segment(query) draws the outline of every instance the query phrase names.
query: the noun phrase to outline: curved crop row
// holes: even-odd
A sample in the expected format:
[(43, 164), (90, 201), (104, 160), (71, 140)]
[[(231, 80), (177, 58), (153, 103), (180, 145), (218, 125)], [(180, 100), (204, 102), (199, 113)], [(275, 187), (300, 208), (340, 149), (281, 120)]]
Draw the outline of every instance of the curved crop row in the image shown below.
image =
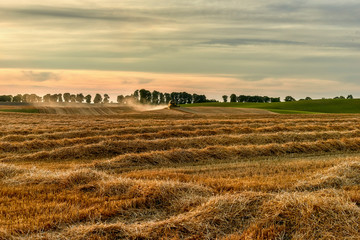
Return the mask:
[(95, 167), (101, 169), (121, 168), (131, 166), (139, 166), (148, 164), (153, 165), (164, 165), (176, 163), (183, 163), (206, 162), (217, 160), (240, 158), (247, 158), (263, 156), (278, 156), (288, 154), (301, 154), (318, 153), (343, 151), (348, 152), (360, 150), (360, 138), (352, 138), (348, 139), (335, 140), (335, 139), (310, 142), (291, 142), (283, 144), (252, 145), (238, 146), (213, 146), (200, 149), (175, 149), (164, 151), (156, 151), (144, 153), (132, 154), (127, 154), (113, 158), (110, 162), (99, 162), (95, 164)]
[[(351, 138), (360, 137), (360, 131), (354, 131), (338, 132), (332, 131), (330, 132), (306, 132), (296, 133), (292, 132), (286, 133), (271, 133), (259, 134), (259, 133), (235, 135), (215, 135), (211, 137), (207, 136), (190, 137), (183, 134), (183, 138), (174, 138), (172, 134), (169, 138), (151, 140), (138, 138), (133, 135), (129, 135), (127, 139), (122, 136), (112, 135), (114, 136), (100, 136), (92, 137), (41, 141), (43, 140), (35, 140), (17, 143), (0, 143), (0, 153), (29, 153), (39, 151), (51, 150), (57, 148), (61, 153), (65, 150), (58, 148), (70, 147), (73, 149), (66, 149), (66, 152), (70, 152), (69, 157), (79, 158), (76, 149), (86, 145), (96, 144), (96, 152), (99, 152), (99, 147), (103, 146), (102, 155), (133, 153), (160, 150), (167, 150), (175, 148), (180, 148), (184, 149), (191, 148), (204, 148), (208, 146), (219, 145), (229, 146), (230, 145), (260, 145), (272, 143), (277, 143), (298, 142), (345, 138)], [(92, 152), (89, 146), (88, 154)], [(84, 157), (86, 158), (87, 154), (85, 152)], [(65, 157), (61, 154), (64, 160)]]

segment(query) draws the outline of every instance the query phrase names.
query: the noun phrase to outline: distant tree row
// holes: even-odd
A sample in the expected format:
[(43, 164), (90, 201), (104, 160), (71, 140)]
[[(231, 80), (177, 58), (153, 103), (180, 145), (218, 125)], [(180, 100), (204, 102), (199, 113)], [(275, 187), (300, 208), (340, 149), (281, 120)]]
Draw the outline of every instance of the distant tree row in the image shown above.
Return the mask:
[[(247, 102), (256, 103), (264, 103), (277, 102), (281, 102), (280, 97), (275, 98), (266, 96), (255, 96), (241, 95), (237, 96), (236, 94), (231, 94), (230, 97), (230, 99), (229, 98), (227, 95), (223, 95), (222, 98), (223, 98), (223, 102), (227, 102), (230, 100), (231, 103), (232, 102), (239, 102), (243, 103)], [(297, 101), (296, 100), (294, 97), (290, 96), (286, 96), (284, 99), (285, 102)], [(353, 99), (353, 95), (349, 95), (345, 98), (344, 96), (339, 96), (332, 98), (335, 99)], [(312, 100), (312, 98), (311, 97), (307, 97), (304, 99), (299, 99), (299, 101), (308, 100)]]
[[(91, 103), (92, 101), (92, 96), (89, 94), (85, 96), (81, 93), (79, 94), (75, 94), (65, 93), (63, 94), (47, 94), (42, 97), (38, 96), (35, 94), (25, 94), (23, 95), (19, 94), (15, 96), (9, 95), (0, 95), (0, 102), (4, 102), (25, 103), (36, 103), (40, 102), (53, 103), (59, 102), (58, 103), (66, 102), (67, 104), (68, 102), (75, 103), (84, 103), (82, 102)], [(100, 95), (101, 94), (96, 94), (93, 100), (93, 103), (109, 103), (110, 98), (108, 94)]]
[[(136, 103), (147, 104), (152, 104), (156, 105), (161, 104), (166, 104), (171, 100), (179, 104), (203, 103), (206, 102), (217, 102), (217, 100), (211, 99), (210, 100), (204, 95), (192, 94), (185, 92), (181, 92), (163, 93), (155, 90), (151, 92), (151, 91), (145, 89), (135, 90), (133, 94), (124, 96), (122, 95), (117, 96), (117, 103), (122, 104)], [(97, 104), (104, 103), (109, 103), (110, 96), (108, 94), (100, 95), (102, 94), (97, 94), (93, 97), (89, 94), (85, 96), (81, 93), (77, 94), (63, 93), (65, 94), (47, 94), (42, 97), (38, 96), (35, 94), (18, 94), (14, 96), (10, 95), (0, 95), (0, 102), (29, 103), (36, 103), (40, 102), (53, 103), (57, 102), (62, 103), (62, 102), (69, 103), (93, 103)], [(280, 97), (241, 95), (231, 94), (229, 98), (228, 94), (222, 96), (223, 102), (235, 102), (246, 103), (244, 102), (253, 103), (262, 103), (281, 102)], [(332, 99), (353, 99), (353, 95), (349, 95), (345, 98), (344, 96), (337, 96)], [(296, 101), (296, 99), (291, 96), (286, 96), (283, 101), (287, 102)], [(299, 99), (299, 101), (306, 100), (312, 100), (311, 96), (304, 99)]]
[(155, 90), (151, 92), (151, 91), (144, 89), (139, 89), (141, 90), (136, 90), (133, 94), (126, 96), (121, 95), (117, 96), (117, 102), (121, 104), (126, 104), (130, 101), (134, 101), (138, 103), (145, 104), (154, 104), (152, 105), (167, 104), (171, 100), (179, 104), (204, 103), (202, 102), (216, 102), (216, 100), (208, 100), (205, 95), (192, 94), (185, 92), (181, 92), (163, 93)]
[[(337, 96), (332, 99), (354, 99), (353, 95), (349, 94), (351, 95), (349, 95), (345, 98), (344, 96)], [(285, 101), (296, 101), (296, 99), (292, 98), (294, 97), (288, 96), (285, 99)], [(307, 97), (303, 99), (299, 99), (299, 101), (310, 100), (314, 100), (311, 97)], [(327, 99), (325, 98), (324, 98), (322, 99)]]
[[(156, 105), (161, 104), (167, 104), (171, 100), (175, 101), (178, 104), (202, 103), (205, 102), (216, 102), (216, 100), (208, 100), (205, 95), (191, 94), (185, 92), (181, 92), (163, 93), (155, 90), (151, 92), (151, 91), (144, 89), (139, 89), (141, 90), (136, 90), (133, 94), (124, 96), (125, 95), (121, 95), (117, 96), (117, 102), (120, 104), (138, 103), (145, 104), (152, 104)], [(0, 102), (30, 103), (36, 103), (40, 102), (51, 103), (70, 103), (68, 102), (75, 103), (93, 103), (97, 104), (102, 103), (109, 103), (110, 97), (108, 94), (101, 95), (97, 94), (93, 97), (89, 94), (85, 96), (81, 93), (77, 94), (72, 94), (68, 93), (60, 94), (47, 94), (42, 97), (38, 96), (35, 94), (25, 94), (23, 95), (19, 94), (15, 96), (9, 95), (0, 95)]]
[[(260, 96), (241, 95), (237, 96), (236, 94), (231, 94), (230, 97), (230, 102), (238, 102), (243, 103), (247, 102), (256, 103), (263, 103), (276, 102), (280, 102), (280, 97), (276, 97)], [(228, 102), (229, 98), (227, 95), (223, 95), (222, 97), (224, 102)]]

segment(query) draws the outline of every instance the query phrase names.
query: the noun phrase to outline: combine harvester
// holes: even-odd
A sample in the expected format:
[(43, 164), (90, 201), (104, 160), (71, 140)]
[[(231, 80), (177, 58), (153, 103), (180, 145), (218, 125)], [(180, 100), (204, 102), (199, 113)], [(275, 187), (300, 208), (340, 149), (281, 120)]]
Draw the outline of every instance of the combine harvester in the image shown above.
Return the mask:
[(180, 108), (179, 107), (181, 106), (177, 105), (177, 104), (174, 100), (170, 100), (168, 104), (168, 109)]

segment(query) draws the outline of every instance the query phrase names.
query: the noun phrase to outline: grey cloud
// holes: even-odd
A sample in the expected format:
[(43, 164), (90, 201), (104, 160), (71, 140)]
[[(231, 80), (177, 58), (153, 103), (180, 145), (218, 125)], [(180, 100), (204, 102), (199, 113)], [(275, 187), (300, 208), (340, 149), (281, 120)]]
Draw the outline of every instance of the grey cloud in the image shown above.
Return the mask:
[(135, 11), (131, 11), (119, 9), (97, 9), (75, 8), (48, 7), (41, 7), (19, 8), (9, 8), (0, 10), (1, 15), (6, 17), (21, 17), (42, 18), (49, 19), (53, 18), (58, 19), (67, 19), (90, 20), (102, 20), (107, 21), (130, 22), (142, 22), (146, 23), (159, 21), (159, 18), (155, 16), (145, 16), (140, 14), (142, 13)]
[(40, 82), (44, 82), (50, 80), (58, 80), (60, 79), (59, 75), (56, 74), (51, 72), (38, 72), (38, 73), (31, 71), (22, 71), (23, 75), (24, 73), (25, 78), (31, 81)]
[(293, 41), (282, 40), (266, 39), (248, 39), (245, 38), (241, 39), (216, 39), (201, 43), (204, 44), (217, 44), (234, 46), (241, 45), (250, 45), (252, 44), (259, 45), (305, 45), (307, 44), (303, 42)]
[[(185, 0), (181, 1), (167, 0), (115, 1), (111, 0), (97, 1), (96, 7), (86, 1), (76, 1), (78, 7), (66, 7), (61, 3), (53, 3), (53, 7), (38, 6), (26, 7), (9, 7), (0, 9), (0, 22), (10, 23), (12, 31), (3, 31), (8, 40), (2, 40), (0, 66), (9, 68), (62, 69), (92, 69), (152, 72), (228, 74), (243, 75), (247, 81), (260, 80), (262, 76), (270, 78), (275, 77), (323, 78), (347, 81), (355, 81), (356, 77), (345, 77), (350, 74), (357, 77), (360, 45), (360, 17), (357, 13), (360, 9), (360, 4), (353, 1), (282, 0), (221, 0)], [(137, 80), (128, 79), (124, 84), (138, 84)], [(42, 75), (35, 78), (32, 74), (27, 74), (39, 81), (47, 77)], [(152, 79), (140, 79), (139, 83), (150, 83)], [(124, 61), (127, 59), (136, 59), (136, 61)], [(148, 24), (153, 24), (149, 29)]]
[(305, 9), (308, 5), (307, 6), (308, 1), (304, 0), (294, 0), (285, 2), (279, 3), (280, 2), (275, 3), (271, 3), (266, 7), (273, 12), (273, 11), (282, 12), (297, 12)]

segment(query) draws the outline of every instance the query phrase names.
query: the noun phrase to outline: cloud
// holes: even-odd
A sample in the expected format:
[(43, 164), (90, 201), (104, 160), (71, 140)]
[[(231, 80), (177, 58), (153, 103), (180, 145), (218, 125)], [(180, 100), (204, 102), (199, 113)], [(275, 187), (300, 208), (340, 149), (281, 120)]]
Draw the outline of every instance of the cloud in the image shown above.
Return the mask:
[(154, 79), (140, 78), (138, 80), (139, 85), (140, 84), (146, 84), (150, 83), (154, 81)]
[(145, 15), (138, 12), (116, 9), (95, 9), (87, 8), (53, 7), (39, 6), (33, 7), (24, 8), (18, 7), (14, 8), (3, 8), (0, 12), (3, 16), (14, 17), (31, 17), (32, 19), (36, 18), (49, 19), (55, 18), (60, 19), (99, 20), (109, 21), (130, 22), (144, 22), (142, 23), (158, 21), (159, 19), (155, 16), (143, 16)]
[(26, 71), (22, 71), (22, 72), (26, 79), (31, 81), (38, 82), (43, 82), (51, 80), (59, 81), (60, 77), (59, 75), (52, 72), (40, 72)]
[(216, 39), (205, 42), (202, 43), (205, 44), (213, 44), (228, 45), (232, 46), (245, 45), (306, 45), (306, 43), (297, 41), (278, 40), (270, 39), (251, 39), (241, 38), (239, 39)]
[[(51, 74), (58, 69), (77, 71), (77, 69), (130, 72), (141, 72), (163, 74), (181, 74), (215, 76), (228, 74), (234, 76), (233, 84), (249, 86), (249, 82), (273, 79), (262, 83), (266, 86), (288, 86), (296, 91), (308, 91), (304, 88), (297, 88), (292, 79), (323, 79), (348, 84), (358, 84), (360, 72), (357, 64), (360, 60), (360, 17), (357, 13), (360, 9), (360, 4), (353, 0), (295, 0), (291, 1), (279, 0), (221, 0), (176, 1), (172, 0), (124, 0), (120, 1), (108, 0), (64, 0), (50, 5), (47, 0), (19, 1), (2, 0), (0, 4), (1, 40), (0, 51), (0, 67), (4, 68), (25, 69), (44, 69), (23, 74), (27, 80), (44, 84), (52, 83), (64, 84), (62, 75), (61, 81), (48, 81), (59, 79)], [(118, 78), (116, 84), (132, 89), (140, 85), (155, 89), (167, 85), (171, 80), (149, 74), (134, 77)], [(203, 89), (210, 93), (212, 88), (218, 89), (223, 86), (217, 76), (217, 85), (208, 82), (210, 78), (189, 78), (188, 89)], [(92, 80), (93, 88), (97, 88), (104, 82), (100, 74), (97, 79)], [(185, 87), (182, 79), (177, 79), (181, 84), (171, 83), (177, 90)], [(77, 78), (72, 78), (73, 84), (88, 84)]]

